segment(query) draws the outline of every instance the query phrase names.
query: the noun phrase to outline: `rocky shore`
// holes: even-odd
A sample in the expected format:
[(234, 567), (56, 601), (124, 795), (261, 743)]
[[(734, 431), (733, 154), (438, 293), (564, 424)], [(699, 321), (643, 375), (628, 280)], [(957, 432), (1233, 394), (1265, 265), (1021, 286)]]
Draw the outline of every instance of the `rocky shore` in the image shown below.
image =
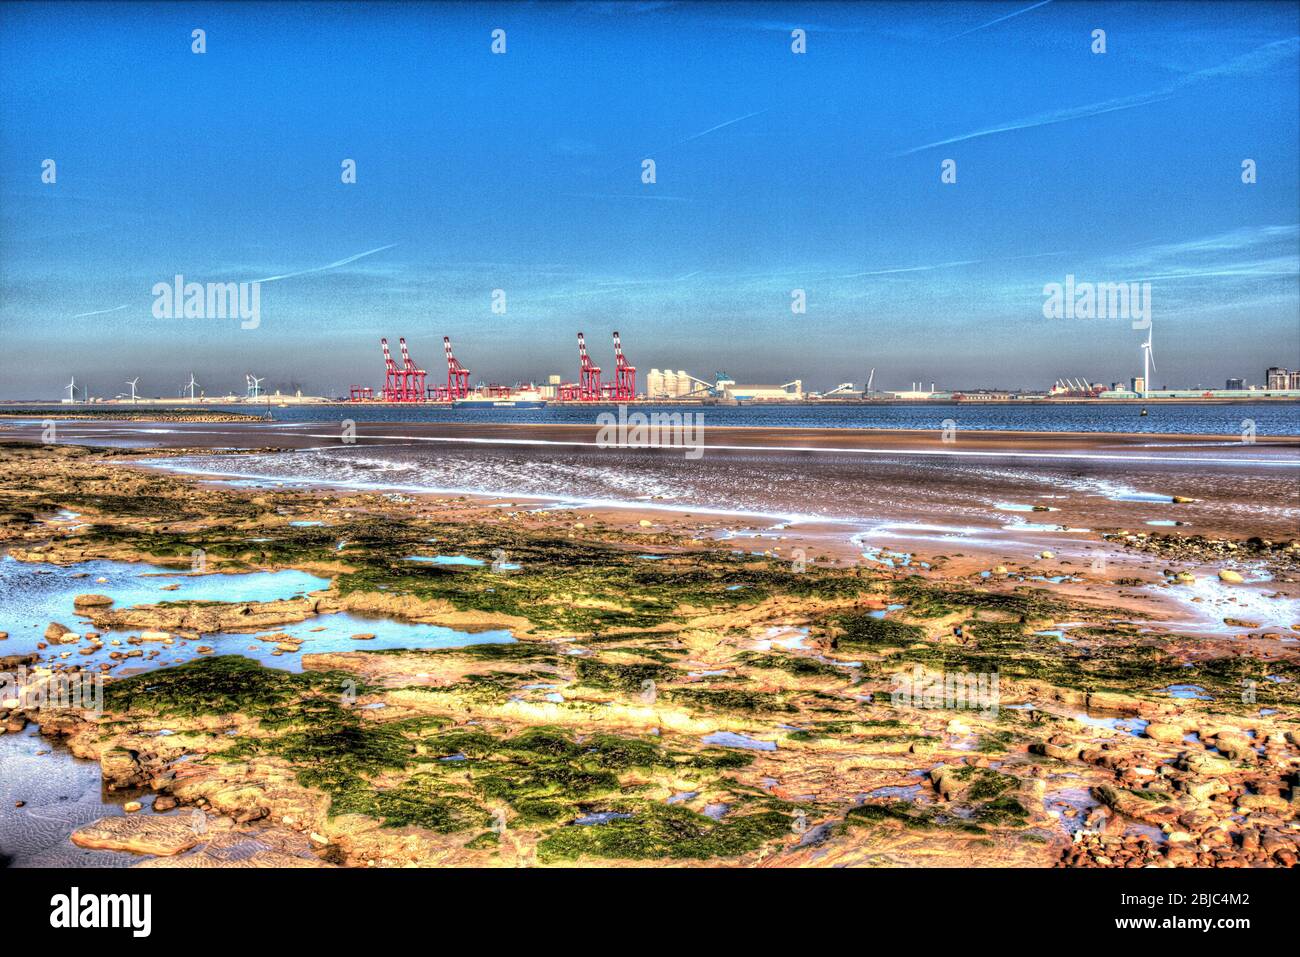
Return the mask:
[[(219, 488), (128, 467), (130, 452), (0, 444), (0, 543), (25, 572), (106, 559), (188, 567), (200, 549), (205, 574), (297, 569), (330, 580), (329, 588), (276, 601), (166, 601), (126, 607), (93, 579), (57, 622), (0, 618), (0, 631), (42, 637), (0, 663), (43, 682), (82, 672), (83, 647), (119, 653), (92, 670), (105, 677), (102, 714), (0, 701), (0, 727), (13, 734), (31, 725), (78, 757), (99, 762), (106, 789), (152, 793), (152, 801), (72, 830), (74, 845), (137, 854), (142, 866), (483, 866), (562, 865), (1292, 867), (1300, 853), (1300, 668), (1293, 634), (1188, 636), (1122, 597), (1129, 571), (1118, 558), (1104, 597), (1080, 597), (1016, 574), (950, 575), (937, 555), (926, 569), (788, 559), (729, 548), (709, 536), (697, 517), (510, 508), (468, 498)], [(458, 629), (509, 628), (513, 643), (380, 650), (312, 651), (312, 632), (282, 630), (342, 611)], [(1215, 547), (1170, 535), (1113, 545), (1170, 560), (1212, 562)], [(302, 670), (268, 667), (213, 639), (225, 633), (272, 645)], [(1294, 549), (1245, 538), (1232, 551), (1278, 568)], [(454, 564), (405, 560), (435, 550)]]

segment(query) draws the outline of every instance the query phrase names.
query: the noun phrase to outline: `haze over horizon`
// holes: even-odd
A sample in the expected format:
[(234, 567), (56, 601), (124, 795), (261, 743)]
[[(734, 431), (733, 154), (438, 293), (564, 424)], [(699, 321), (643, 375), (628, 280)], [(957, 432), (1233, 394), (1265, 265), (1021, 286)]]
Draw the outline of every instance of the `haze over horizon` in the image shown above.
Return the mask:
[[(575, 332), (585, 331), (596, 364), (612, 369), (611, 330), (619, 329), (642, 386), (651, 367), (823, 389), (876, 372), (876, 387), (1047, 387), (1059, 376), (1123, 382), (1141, 369), (1140, 332), (1125, 319), (1045, 319), (1043, 285), (1066, 281), (1151, 282), (1157, 385), (1221, 387), (1229, 375), (1260, 383), (1265, 366), (1300, 367), (1300, 15), (1295, 4), (1014, 3), (922, 4), (637, 3), (420, 5), (5, 4), (0, 17), (0, 399), (56, 399), (72, 374), (95, 395), (113, 396), (138, 374), (140, 395), (175, 396), (192, 371), (209, 395), (242, 392), (245, 372), (266, 377), (262, 388), (330, 395), (383, 381), (378, 339), (404, 337), (434, 382), (443, 374), (440, 338), (449, 334), (475, 382), (576, 377)], [(242, 330), (238, 320), (154, 318), (152, 287), (179, 274), (195, 282), (262, 282), (260, 325)], [(793, 29), (807, 31), (807, 53), (791, 53)], [(793, 289), (806, 290), (807, 313), (791, 313)], [(957, 183), (940, 182), (945, 159), (957, 161)], [(1258, 182), (1242, 183), (1242, 160), (1257, 163)], [(492, 30), (506, 30), (506, 53), (492, 53)], [(1091, 52), (1093, 30), (1106, 30), (1106, 53)], [(341, 182), (343, 160), (356, 160), (356, 183)], [(205, 30), (206, 53), (192, 53), (192, 30)], [(642, 183), (643, 159), (655, 160), (656, 183)], [(42, 182), (44, 160), (56, 160), (57, 181)], [(506, 293), (506, 314), (492, 312), (495, 289)]]

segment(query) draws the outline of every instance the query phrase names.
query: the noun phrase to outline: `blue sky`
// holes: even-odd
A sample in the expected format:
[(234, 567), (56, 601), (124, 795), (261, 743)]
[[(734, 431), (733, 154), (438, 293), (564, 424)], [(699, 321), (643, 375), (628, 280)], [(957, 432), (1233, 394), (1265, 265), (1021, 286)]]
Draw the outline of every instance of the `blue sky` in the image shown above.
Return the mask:
[[(824, 387), (877, 370), (876, 386), (1048, 386), (1058, 375), (1122, 381), (1139, 369), (1141, 336), (1126, 320), (1044, 319), (1044, 283), (1151, 281), (1158, 384), (1220, 386), (1229, 374), (1260, 381), (1265, 365), (1300, 366), (1300, 17), (1294, 4), (1026, 2), (930, 4), (643, 4), (0, 4), (0, 397), (52, 396), (72, 373), (99, 395), (140, 374), (142, 394), (174, 394), (192, 369), (212, 394), (242, 387), (246, 370), (268, 377), (266, 385), (331, 393), (382, 379), (377, 338), (405, 335), (423, 366), (438, 371), (441, 335), (450, 334), (475, 377), (504, 381), (576, 374), (575, 331), (586, 331), (598, 363), (612, 367), (608, 335), (616, 327), (641, 374), (653, 367)], [(264, 280), (260, 323), (153, 318), (151, 287), (178, 274), (197, 282)], [(807, 54), (790, 52), (790, 30), (807, 30)], [(957, 160), (957, 184), (940, 183), (942, 160)], [(492, 29), (506, 29), (507, 54), (491, 54)], [(1258, 163), (1258, 183), (1241, 184), (1242, 159)], [(207, 31), (207, 53), (191, 53), (192, 29)], [(340, 182), (340, 162), (357, 161), (357, 183)], [(807, 313), (790, 312), (794, 288), (807, 290)], [(641, 183), (642, 159), (655, 159), (657, 183)], [(506, 291), (506, 315), (491, 312), (492, 289)], [(57, 161), (57, 183), (40, 182), (44, 159)], [(1106, 30), (1106, 54), (1089, 50), (1095, 28)]]

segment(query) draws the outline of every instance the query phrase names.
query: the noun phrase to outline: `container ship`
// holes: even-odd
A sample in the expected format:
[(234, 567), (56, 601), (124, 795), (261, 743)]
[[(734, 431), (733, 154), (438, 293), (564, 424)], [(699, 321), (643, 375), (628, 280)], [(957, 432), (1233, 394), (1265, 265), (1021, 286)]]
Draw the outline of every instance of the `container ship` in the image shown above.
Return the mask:
[(497, 387), (489, 387), (470, 394), (464, 398), (456, 399), (451, 403), (454, 409), (541, 409), (547, 406), (547, 401), (535, 387), (504, 389)]

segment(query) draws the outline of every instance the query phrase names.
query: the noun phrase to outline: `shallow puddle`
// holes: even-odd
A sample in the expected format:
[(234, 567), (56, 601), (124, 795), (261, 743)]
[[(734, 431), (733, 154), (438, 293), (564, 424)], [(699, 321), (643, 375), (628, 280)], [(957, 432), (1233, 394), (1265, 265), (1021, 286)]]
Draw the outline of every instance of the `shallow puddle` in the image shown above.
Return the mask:
[(147, 859), (143, 856), (122, 852), (82, 849), (72, 844), (69, 838), (73, 830), (106, 816), (123, 815), (122, 805), (129, 800), (141, 800), (147, 805), (139, 814), (152, 814), (147, 793), (135, 791), (104, 792), (99, 762), (75, 758), (68, 749), (39, 736), (33, 726), (22, 732), (0, 735), (0, 824), (0, 867), (126, 867)]

